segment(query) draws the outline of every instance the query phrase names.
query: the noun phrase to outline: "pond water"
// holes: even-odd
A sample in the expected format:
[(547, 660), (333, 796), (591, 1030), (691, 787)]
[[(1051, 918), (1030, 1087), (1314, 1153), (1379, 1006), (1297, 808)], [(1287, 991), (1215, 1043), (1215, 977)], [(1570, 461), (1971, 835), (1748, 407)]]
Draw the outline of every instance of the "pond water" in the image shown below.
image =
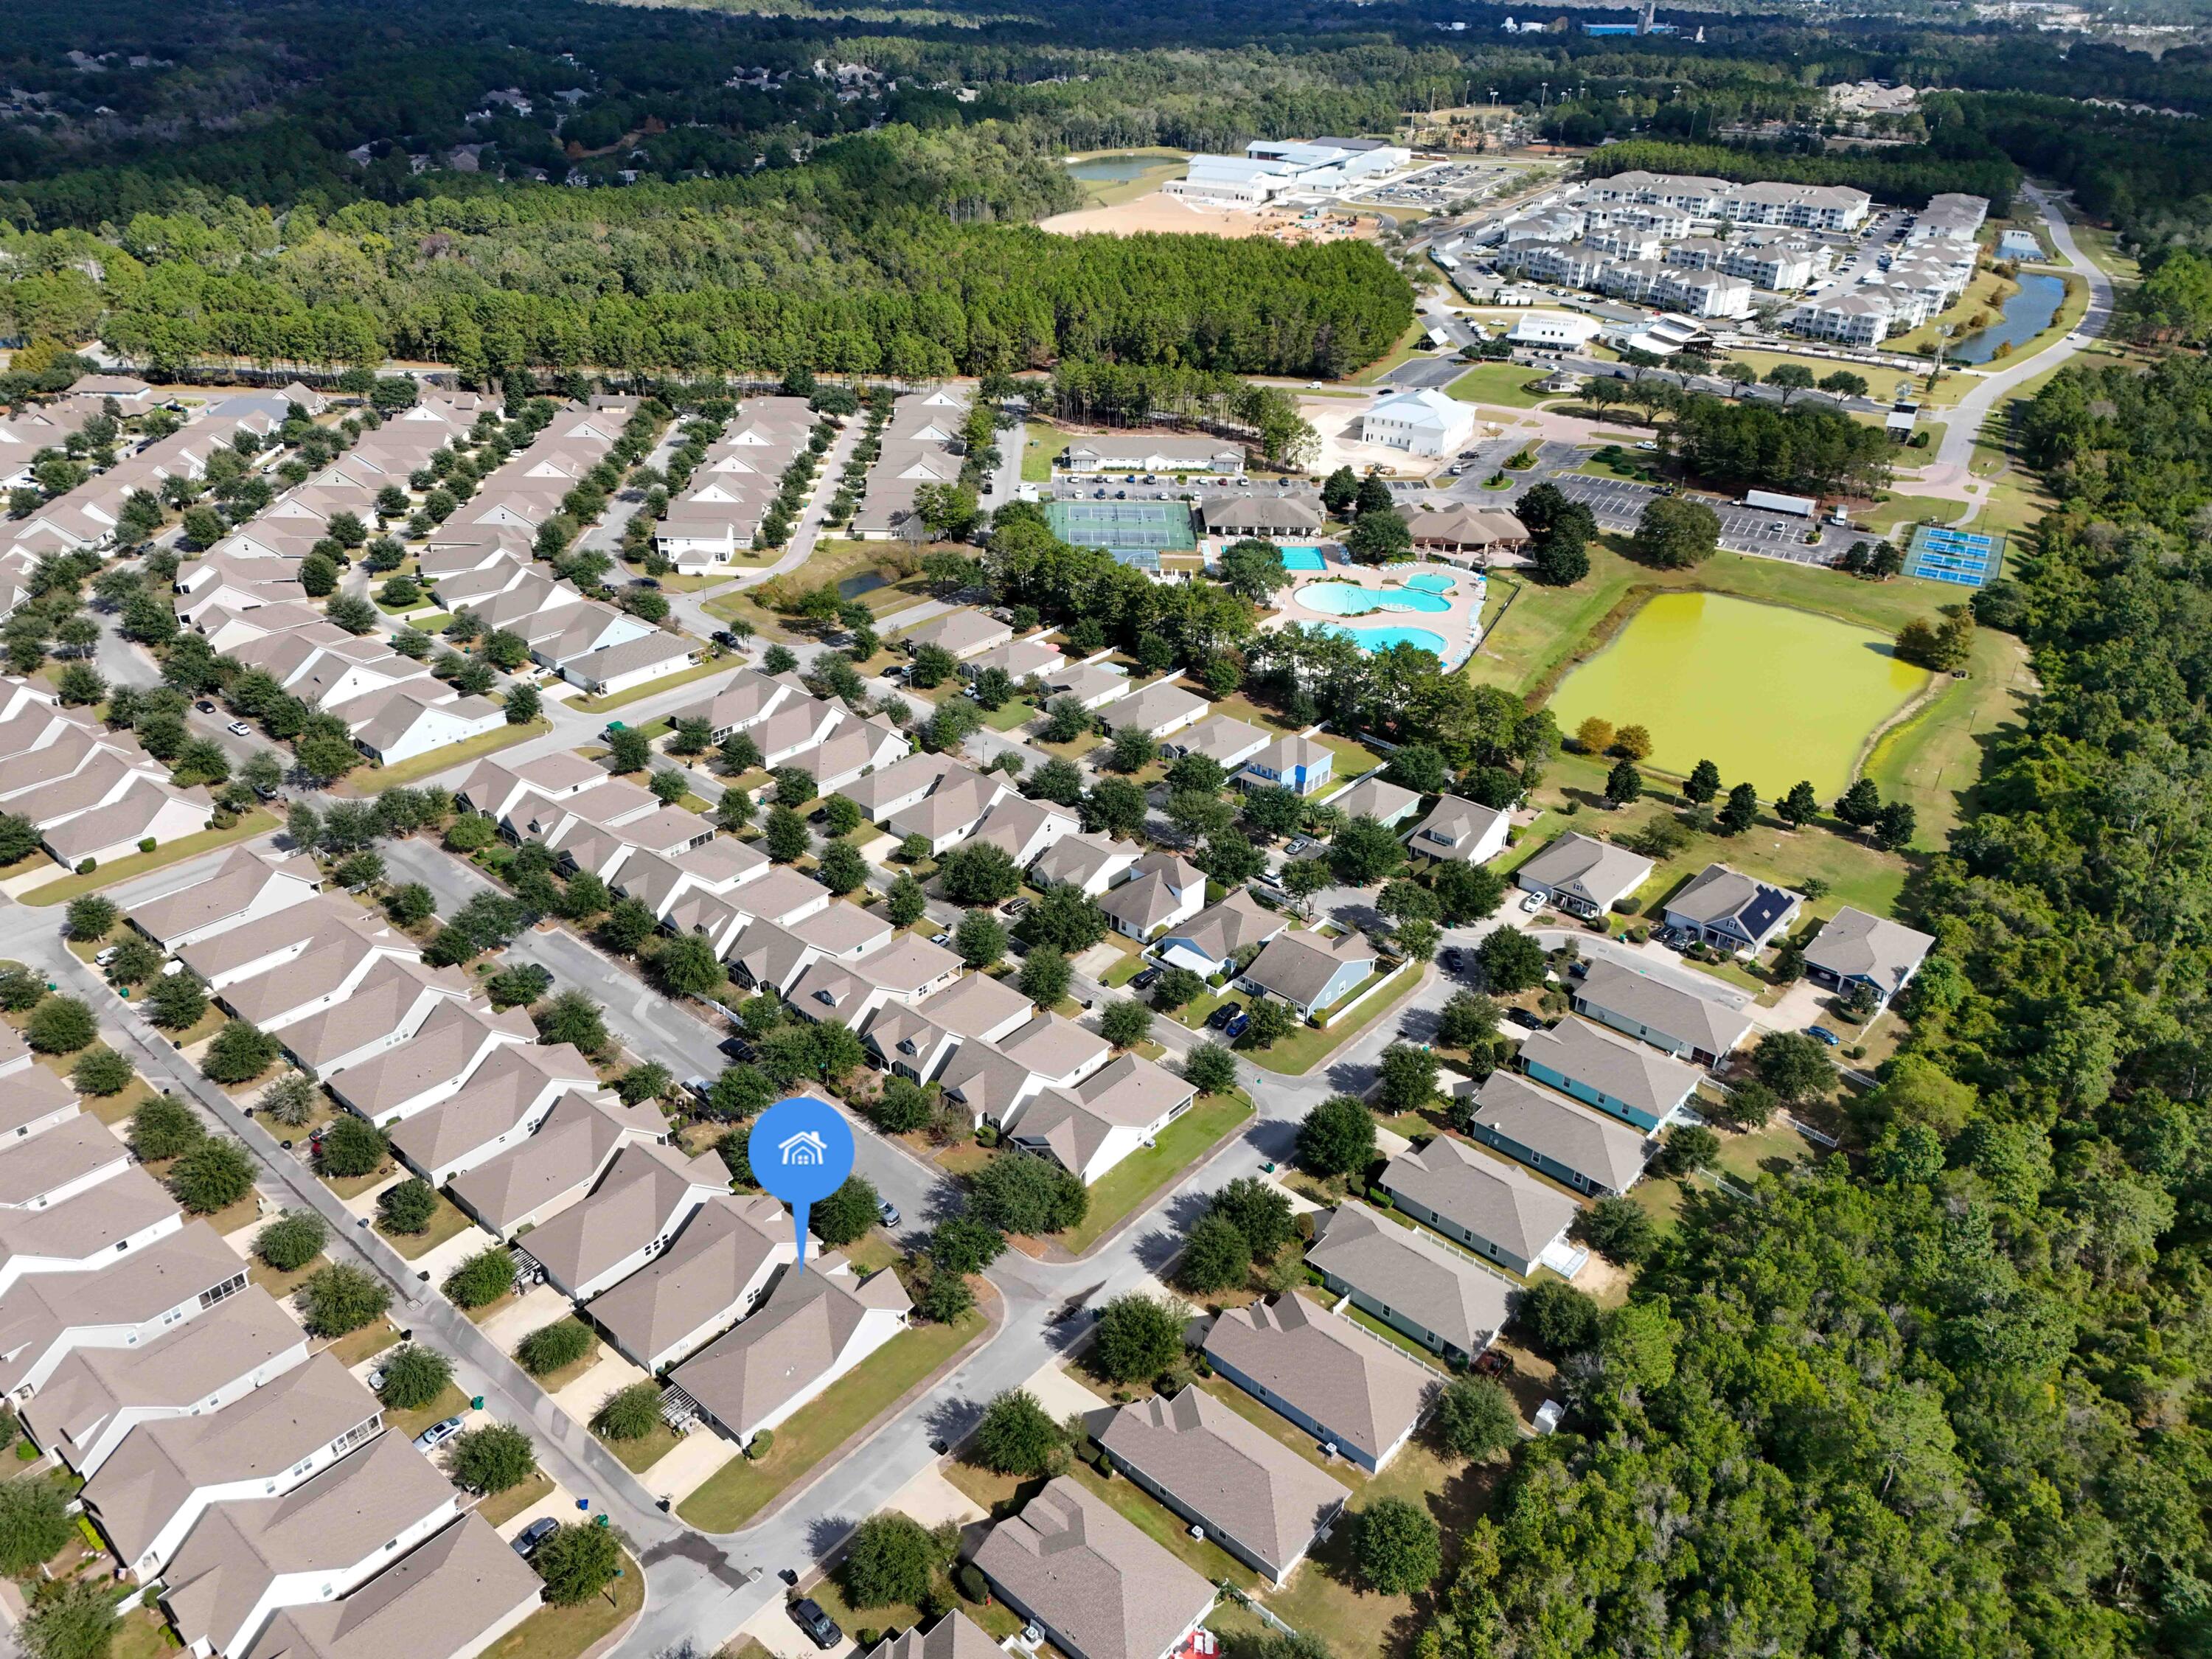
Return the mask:
[(1138, 179), (1173, 158), (1158, 155), (1130, 155), (1100, 156), (1066, 163), (1066, 169), (1072, 178), (1091, 183), (1121, 183)]
[(1686, 776), (1703, 757), (1713, 760), (1727, 785), (1748, 779), (1768, 800), (1808, 779), (1824, 803), (1843, 793), (1868, 735), (1929, 683), (1928, 672), (1895, 659), (1887, 638), (1811, 612), (1716, 594), (1665, 592), (1650, 599), (1604, 651), (1571, 672), (1550, 705), (1562, 731), (1571, 733), (1588, 716), (1646, 726), (1653, 738), (1652, 766)]
[(2066, 283), (2059, 276), (2025, 272), (2018, 277), (2019, 290), (2006, 301), (1998, 321), (1955, 346), (1948, 355), (1952, 362), (1979, 365), (1994, 360), (2001, 345), (2009, 344), (2016, 348), (2049, 327), (2065, 299)]

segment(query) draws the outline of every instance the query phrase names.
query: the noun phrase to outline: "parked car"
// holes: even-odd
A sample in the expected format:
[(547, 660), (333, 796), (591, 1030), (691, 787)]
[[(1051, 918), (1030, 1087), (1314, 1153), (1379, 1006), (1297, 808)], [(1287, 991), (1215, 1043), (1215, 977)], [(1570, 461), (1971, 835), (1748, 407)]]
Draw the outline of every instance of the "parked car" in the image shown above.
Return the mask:
[(251, 728), (245, 721), (232, 721), (226, 728), (232, 736), (244, 737), (250, 735)]
[(1286, 844), (1285, 852), (1287, 856), (1297, 857), (1303, 855), (1316, 845), (1314, 840), (1304, 836), (1296, 836)]
[(1242, 1012), (1235, 1004), (1224, 1003), (1207, 1017), (1206, 1023), (1208, 1028), (1218, 1030), (1224, 1028), (1231, 1019)]
[(1806, 1034), (1824, 1045), (1832, 1047), (1840, 1046), (1841, 1041), (1839, 1036), (1824, 1026), (1815, 1025), (1807, 1028)]
[(517, 1554), (526, 1559), (534, 1554), (535, 1551), (558, 1529), (558, 1521), (548, 1516), (532, 1522), (513, 1540), (512, 1547)]
[(1520, 908), (1525, 913), (1534, 914), (1543, 908), (1545, 901), (1543, 895), (1534, 892), (1529, 892), (1522, 902)]
[(216, 712), (216, 705), (210, 700), (203, 699), (196, 701), (194, 708), (199, 712), (210, 714)]
[(942, 931), (933, 936), (932, 943), (940, 947), (949, 946), (953, 937), (950, 931)]
[(417, 1449), (427, 1453), (434, 1450), (460, 1433), (463, 1427), (463, 1419), (459, 1416), (453, 1416), (434, 1424), (416, 1436), (414, 1443)]
[(793, 1619), (817, 1648), (825, 1650), (836, 1647), (843, 1641), (843, 1632), (811, 1598), (793, 1602), (790, 1609)]
[(878, 1215), (881, 1224), (887, 1227), (896, 1227), (901, 1224), (902, 1215), (897, 1207), (888, 1200), (878, 1200)]
[(1134, 990), (1146, 990), (1159, 979), (1164, 970), (1158, 965), (1142, 969), (1127, 981), (1129, 988)]
[(716, 630), (711, 636), (712, 641), (720, 646), (732, 649), (737, 648), (739, 643), (737, 636), (730, 629)]
[(1026, 897), (1018, 896), (1006, 902), (1004, 907), (1004, 914), (1010, 917), (1019, 917), (1030, 908), (1031, 901)]
[(1463, 953), (1459, 947), (1448, 947), (1442, 952), (1441, 960), (1443, 966), (1449, 970), (1456, 972), (1462, 969), (1464, 960)]
[(111, 964), (118, 953), (119, 946), (111, 945), (103, 948), (96, 953), (93, 960), (95, 966), (104, 968)]
[(1233, 1041), (1241, 1036), (1250, 1026), (1250, 1016), (1240, 1008), (1234, 1011), (1231, 1018), (1222, 1029), (1224, 1035)]
[(1530, 1030), (1545, 1030), (1545, 1023), (1541, 1017), (1528, 1010), (1519, 1008), (1510, 1008), (1506, 1011), (1505, 1017), (1510, 1022)]

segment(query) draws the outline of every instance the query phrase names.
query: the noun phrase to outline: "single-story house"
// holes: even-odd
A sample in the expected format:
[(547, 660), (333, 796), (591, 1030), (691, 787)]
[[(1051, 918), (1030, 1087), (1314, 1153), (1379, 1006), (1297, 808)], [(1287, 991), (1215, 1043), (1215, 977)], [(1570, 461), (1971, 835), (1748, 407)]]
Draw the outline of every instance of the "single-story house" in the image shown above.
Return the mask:
[(1238, 987), (1254, 994), (1273, 995), (1309, 1020), (1345, 998), (1374, 973), (1377, 954), (1364, 933), (1354, 930), (1328, 937), (1306, 930), (1281, 933), (1267, 944), (1238, 978)]
[(807, 1271), (781, 1273), (763, 1304), (714, 1343), (675, 1368), (669, 1379), (720, 1433), (744, 1446), (758, 1432), (781, 1424), (902, 1330), (912, 1305), (894, 1273), (885, 1270), (860, 1280), (842, 1257), (827, 1253), (811, 1261)]
[(1328, 799), (1325, 804), (1337, 808), (1346, 820), (1366, 817), (1388, 828), (1394, 828), (1419, 807), (1420, 793), (1395, 784), (1378, 775), (1371, 775), (1350, 785)]
[(1814, 981), (1847, 995), (1862, 984), (1872, 989), (1878, 1006), (1884, 1006), (1909, 984), (1936, 942), (1933, 936), (1846, 906), (1825, 925), (1802, 953), (1806, 972)]
[(1215, 1605), (1214, 1586), (1127, 1520), (1113, 1505), (1068, 1476), (1054, 1479), (1017, 1515), (996, 1524), (975, 1552), (972, 1563), (1008, 1607), (1038, 1624), (1069, 1659), (1161, 1659), (1179, 1649)]
[(1377, 1473), (1411, 1436), (1440, 1388), (1442, 1377), (1341, 1316), (1295, 1292), (1219, 1314), (1207, 1332), (1203, 1346), (1206, 1358), (1222, 1376), (1369, 1473)]
[(1516, 886), (1567, 912), (1587, 918), (1600, 917), (1637, 890), (1652, 875), (1652, 861), (1617, 844), (1577, 832), (1561, 834), (1523, 863), (1515, 873)]
[(1058, 1162), (1087, 1186), (1158, 1134), (1194, 1102), (1197, 1090), (1186, 1079), (1140, 1055), (1125, 1053), (1070, 1088), (1047, 1087), (1018, 1103), (1005, 1130), (1011, 1144)]
[(1228, 971), (1238, 952), (1249, 946), (1261, 946), (1288, 927), (1286, 918), (1260, 905), (1242, 886), (1185, 922), (1170, 926), (1154, 944), (1153, 955), (1164, 965), (1187, 968), (1206, 977)]
[(1089, 712), (1128, 696), (1133, 684), (1126, 672), (1118, 672), (1101, 663), (1085, 662), (1064, 665), (1042, 675), (1051, 701), (1071, 698)]
[(1747, 1009), (1751, 1000), (1714, 981), (1686, 984), (1606, 956), (1591, 958), (1582, 977), (1571, 984), (1571, 1006), (1576, 1012), (1697, 1066), (1713, 1067), (1748, 1035), (1753, 1023)]
[(1079, 833), (1068, 835), (1048, 845), (1030, 868), (1030, 880), (1039, 887), (1058, 884), (1072, 885), (1093, 898), (1106, 893), (1136, 862), (1140, 853), (1138, 845)]
[(1138, 729), (1161, 741), (1200, 720), (1213, 705), (1178, 682), (1179, 677), (1154, 681), (1103, 707), (1100, 718), (1109, 731), (1117, 733), (1125, 729)]
[(1664, 921), (1708, 945), (1738, 954), (1756, 953), (1785, 931), (1803, 904), (1803, 895), (1758, 880), (1717, 862), (1709, 866), (1664, 904)]
[(1583, 1102), (1606, 1110), (1649, 1133), (1655, 1132), (1692, 1097), (1701, 1073), (1695, 1068), (1588, 1021), (1571, 1017), (1547, 1029), (1528, 1033), (1519, 1049), (1523, 1069), (1531, 1076)]
[(1540, 1265), (1557, 1265), (1567, 1255), (1566, 1231), (1580, 1208), (1571, 1197), (1510, 1164), (1450, 1135), (1437, 1135), (1419, 1150), (1409, 1150), (1391, 1159), (1378, 1183), (1400, 1210), (1445, 1236), (1526, 1276)]
[(979, 610), (963, 606), (922, 622), (902, 635), (898, 643), (910, 653), (925, 646), (934, 645), (945, 650), (957, 660), (962, 660), (1009, 643), (1015, 637), (1012, 627)]
[(1171, 1399), (1161, 1396), (1091, 1413), (1092, 1437), (1113, 1460), (1115, 1468), (1202, 1532), (1206, 1538), (1280, 1586), (1304, 1558), (1317, 1535), (1337, 1518), (1351, 1495), (1347, 1488), (1200, 1387), (1190, 1386)]
[(1513, 1285), (1498, 1273), (1425, 1231), (1387, 1221), (1362, 1204), (1349, 1200), (1316, 1218), (1315, 1236), (1305, 1258), (1307, 1266), (1322, 1275), (1323, 1287), (1457, 1365), (1466, 1365), (1487, 1348), (1509, 1316)]
[(1404, 838), (1409, 850), (1438, 860), (1450, 860), (1481, 865), (1504, 850), (1510, 825), (1508, 813), (1450, 794), (1443, 795), (1425, 819)]
[(865, 1659), (999, 1659), (1001, 1652), (997, 1644), (957, 1608), (944, 1614), (925, 1634), (919, 1626), (886, 1636), (866, 1653)]
[(560, 675), (592, 696), (606, 696), (682, 672), (697, 662), (698, 645), (677, 634), (656, 632), (589, 652), (560, 664)]
[(757, 1308), (778, 1270), (796, 1261), (798, 1251), (788, 1214), (780, 1201), (763, 1194), (748, 1198), (717, 1193), (696, 1211), (672, 1243), (645, 1267), (593, 1297), (584, 1311), (625, 1357), (648, 1372), (658, 1374)]
[(1474, 1109), (1467, 1127), (1469, 1136), (1572, 1188), (1597, 1194), (1626, 1194), (1643, 1173), (1650, 1145), (1644, 1133), (1517, 1073), (1495, 1070), (1474, 1093)]
[(1225, 772), (1233, 774), (1243, 763), (1267, 746), (1272, 739), (1267, 731), (1224, 714), (1206, 720), (1166, 740), (1164, 746), (1169, 759), (1191, 754), (1202, 755), (1221, 765)]

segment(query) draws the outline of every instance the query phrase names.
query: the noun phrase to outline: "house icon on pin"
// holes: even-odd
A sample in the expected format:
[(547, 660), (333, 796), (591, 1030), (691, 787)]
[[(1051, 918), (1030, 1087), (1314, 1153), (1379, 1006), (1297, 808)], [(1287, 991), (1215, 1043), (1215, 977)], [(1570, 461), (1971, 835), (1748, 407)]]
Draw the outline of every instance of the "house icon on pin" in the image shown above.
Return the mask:
[(794, 1167), (818, 1166), (824, 1162), (827, 1152), (826, 1144), (817, 1132), (809, 1129), (790, 1135), (778, 1143), (778, 1150), (784, 1165)]

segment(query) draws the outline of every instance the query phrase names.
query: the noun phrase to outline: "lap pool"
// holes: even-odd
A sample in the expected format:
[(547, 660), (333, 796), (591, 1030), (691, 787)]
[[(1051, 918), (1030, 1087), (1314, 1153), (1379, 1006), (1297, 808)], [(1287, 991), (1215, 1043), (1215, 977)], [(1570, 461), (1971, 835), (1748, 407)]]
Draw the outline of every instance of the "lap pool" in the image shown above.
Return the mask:
[(1279, 546), (1278, 550), (1283, 568), (1290, 572), (1318, 572), (1327, 569), (1327, 561), (1319, 545), (1304, 544), (1286, 544)]
[(1450, 610), (1450, 601), (1440, 593), (1413, 587), (1373, 590), (1345, 581), (1326, 581), (1309, 584), (1297, 590), (1296, 599), (1311, 610), (1334, 616), (1359, 616), (1379, 611), (1442, 614)]
[(1355, 629), (1337, 624), (1323, 624), (1322, 630), (1350, 639), (1369, 653), (1379, 653), (1401, 644), (1432, 653), (1442, 662), (1445, 656), (1447, 643), (1443, 637), (1428, 629), (1403, 626)]

